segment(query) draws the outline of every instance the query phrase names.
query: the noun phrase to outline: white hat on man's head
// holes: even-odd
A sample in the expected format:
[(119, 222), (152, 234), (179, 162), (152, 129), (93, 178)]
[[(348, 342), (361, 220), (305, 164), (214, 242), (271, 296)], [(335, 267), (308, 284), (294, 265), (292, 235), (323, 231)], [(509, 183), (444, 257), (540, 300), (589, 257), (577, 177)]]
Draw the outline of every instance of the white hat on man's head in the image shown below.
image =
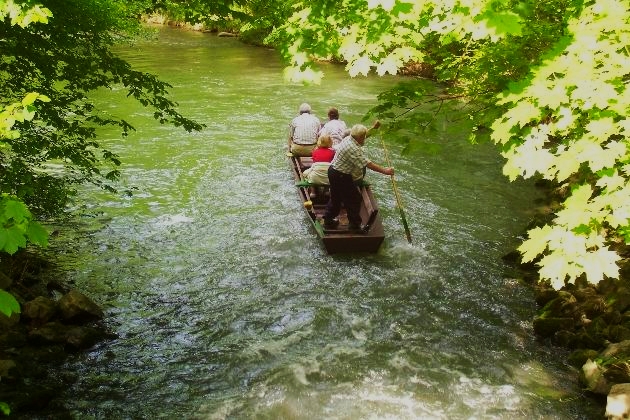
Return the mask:
[(299, 112), (302, 113), (310, 113), (311, 111), (311, 106), (307, 103), (302, 103), (299, 108)]

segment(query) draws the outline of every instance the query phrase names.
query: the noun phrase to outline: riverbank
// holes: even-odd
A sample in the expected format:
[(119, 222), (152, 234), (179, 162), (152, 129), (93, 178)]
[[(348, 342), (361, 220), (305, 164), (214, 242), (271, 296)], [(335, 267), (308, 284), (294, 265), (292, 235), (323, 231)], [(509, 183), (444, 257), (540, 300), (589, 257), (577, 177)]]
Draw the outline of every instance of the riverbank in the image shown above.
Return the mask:
[(20, 304), (21, 311), (8, 317), (0, 312), (0, 401), (6, 404), (12, 416), (28, 416), (30, 412), (40, 416), (50, 412), (54, 417), (64, 412), (64, 408), (50, 405), (60, 390), (67, 387), (74, 379), (67, 376), (61, 376), (54, 373), (64, 362), (69, 355), (91, 348), (99, 342), (112, 337), (103, 324), (103, 310), (86, 296), (63, 283), (42, 275), (49, 267), (51, 263), (28, 251), (23, 250), (12, 256), (4, 255), (0, 261), (0, 287), (13, 295)]
[[(619, 279), (605, 279), (596, 284), (589, 283), (583, 278), (556, 291), (548, 282), (540, 282), (535, 262), (523, 264), (517, 250), (505, 256), (505, 260), (521, 269), (524, 273), (523, 280), (534, 289), (536, 303), (539, 309), (533, 321), (534, 332), (545, 343), (570, 350), (567, 362), (577, 370), (580, 384), (590, 396), (606, 407), (606, 417), (614, 419), (628, 418), (630, 397), (630, 247), (621, 242), (613, 246), (622, 259)], [(547, 200), (528, 228), (541, 226), (551, 221), (550, 217), (564, 198), (566, 191), (546, 182), (540, 182), (539, 187), (544, 189)]]

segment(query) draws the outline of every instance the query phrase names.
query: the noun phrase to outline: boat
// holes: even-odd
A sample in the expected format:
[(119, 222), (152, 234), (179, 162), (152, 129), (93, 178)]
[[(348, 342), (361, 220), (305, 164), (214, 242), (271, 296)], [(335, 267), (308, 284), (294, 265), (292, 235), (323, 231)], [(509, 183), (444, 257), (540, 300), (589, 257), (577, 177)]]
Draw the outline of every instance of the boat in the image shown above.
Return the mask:
[(384, 239), (384, 231), (377, 204), (368, 182), (363, 181), (359, 187), (362, 197), (360, 213), (364, 227), (361, 231), (349, 230), (346, 212), (343, 206), (338, 217), (339, 225), (333, 229), (324, 227), (323, 217), (329, 197), (328, 186), (316, 185), (311, 184), (303, 178), (303, 172), (312, 165), (312, 157), (301, 157), (288, 153), (290, 160), (296, 188), (300, 199), (316, 233), (321, 240), (328, 254), (351, 253), (377, 253)]

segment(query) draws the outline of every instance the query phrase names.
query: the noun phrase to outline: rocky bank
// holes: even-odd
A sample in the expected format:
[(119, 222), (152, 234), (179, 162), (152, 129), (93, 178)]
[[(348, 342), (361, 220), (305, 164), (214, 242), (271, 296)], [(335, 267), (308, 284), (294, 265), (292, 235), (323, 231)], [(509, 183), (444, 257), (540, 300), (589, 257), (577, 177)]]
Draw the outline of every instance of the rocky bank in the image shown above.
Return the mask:
[(0, 402), (7, 404), (0, 413), (9, 408), (12, 417), (28, 417), (31, 412), (41, 416), (51, 411), (57, 417), (64, 411), (63, 407), (55, 407), (55, 400), (60, 391), (73, 382), (73, 378), (61, 377), (55, 373), (55, 367), (61, 365), (69, 355), (92, 347), (98, 342), (112, 337), (102, 323), (103, 315), (102, 309), (82, 293), (53, 280), (41, 278), (40, 274), (47, 264), (44, 260), (27, 252), (22, 252), (17, 255), (0, 260), (0, 288), (8, 291), (14, 295), (20, 304), (21, 311), (8, 317), (0, 312)]

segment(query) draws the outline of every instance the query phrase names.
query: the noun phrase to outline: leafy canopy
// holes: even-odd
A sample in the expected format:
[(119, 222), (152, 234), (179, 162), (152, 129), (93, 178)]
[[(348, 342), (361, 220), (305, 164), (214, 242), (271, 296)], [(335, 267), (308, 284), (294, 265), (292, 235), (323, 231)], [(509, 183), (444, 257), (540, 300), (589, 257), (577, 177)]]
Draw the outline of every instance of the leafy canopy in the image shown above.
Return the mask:
[[(154, 117), (162, 123), (170, 123), (188, 130), (200, 129), (201, 125), (182, 116), (175, 110), (176, 104), (167, 98), (168, 84), (149, 74), (135, 71), (124, 61), (113, 55), (109, 48), (116, 42), (140, 28), (136, 17), (151, 4), (147, 1), (91, 0), (24, 2), (0, 1), (0, 169), (0, 252), (11, 254), (31, 243), (46, 247), (49, 233), (36, 221), (35, 216), (53, 215), (63, 211), (72, 183), (91, 182), (113, 191), (112, 183), (119, 176), (116, 169), (101, 173), (102, 167), (108, 164), (116, 166), (121, 163), (114, 154), (101, 148), (95, 139), (95, 128), (102, 125), (118, 125), (125, 135), (132, 127), (122, 119), (112, 117), (89, 102), (88, 93), (96, 89), (121, 84), (127, 88), (130, 96), (155, 110)], [(8, 316), (20, 310), (18, 301), (9, 293), (0, 289), (0, 311)], [(61, 164), (64, 170), (53, 173), (46, 170), (49, 163)], [(0, 402), (0, 409), (7, 415), (10, 411), (6, 404)]]
[[(115, 191), (115, 183), (119, 176), (118, 167), (121, 163), (115, 154), (101, 147), (96, 138), (97, 126), (111, 125), (119, 126), (124, 136), (134, 128), (122, 118), (112, 116), (105, 110), (96, 108), (89, 98), (89, 93), (97, 89), (121, 85), (127, 89), (128, 95), (154, 110), (154, 117), (161, 123), (169, 123), (189, 130), (199, 130), (201, 125), (182, 116), (176, 109), (177, 104), (168, 98), (168, 83), (158, 80), (155, 76), (132, 69), (130, 65), (112, 53), (110, 47), (139, 30), (138, 16), (150, 4), (144, 1), (98, 0), (41, 0), (33, 9), (22, 9), (23, 19), (10, 10), (0, 22), (0, 97), (4, 106), (19, 102), (33, 91), (49, 100), (39, 102), (37, 119), (32, 121), (15, 120), (10, 141), (4, 141), (0, 151), (0, 162), (4, 170), (0, 173), (0, 190), (13, 195), (24, 201), (37, 216), (53, 215), (63, 210), (75, 184), (89, 182), (111, 191)], [(53, 172), (46, 170), (50, 163), (61, 164), (64, 170)], [(46, 10), (40, 18), (33, 17), (32, 10)]]

